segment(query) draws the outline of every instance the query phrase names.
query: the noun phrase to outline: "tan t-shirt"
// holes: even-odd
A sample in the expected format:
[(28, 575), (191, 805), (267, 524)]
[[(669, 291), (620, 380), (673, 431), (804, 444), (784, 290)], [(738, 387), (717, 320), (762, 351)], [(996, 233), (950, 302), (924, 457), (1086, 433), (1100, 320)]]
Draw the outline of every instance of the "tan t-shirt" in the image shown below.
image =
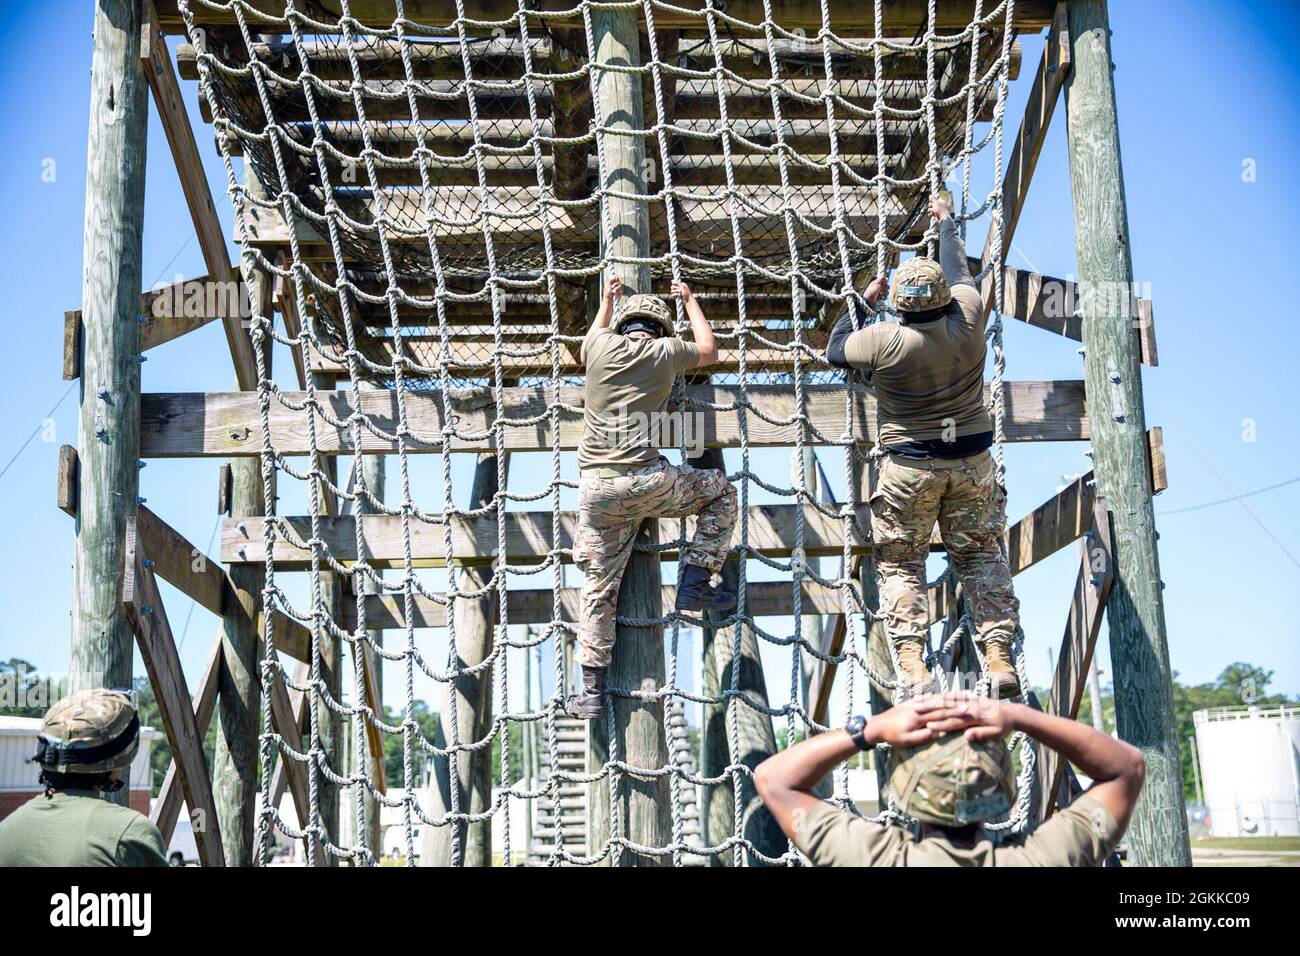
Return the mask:
[(845, 358), (852, 366), (869, 374), (876, 393), (880, 420), (880, 442), (882, 446), (909, 441), (956, 438), (991, 431), (992, 423), (984, 405), (983, 382), (986, 348), (984, 336), (986, 321), (981, 295), (975, 287), (964, 283), (952, 287), (953, 299), (942, 316), (928, 322), (912, 324), (880, 322), (851, 334), (845, 346)]
[(902, 828), (880, 825), (845, 812), (828, 802), (820, 803), (806, 814), (797, 831), (796, 844), (815, 866), (902, 867), (939, 866), (978, 867), (1044, 866), (1099, 867), (1111, 853), (1122, 835), (1119, 825), (1099, 803), (1085, 795), (1029, 833), (1016, 835), (996, 846), (984, 835), (971, 846), (959, 846), (937, 833), (918, 839)]
[(580, 469), (600, 465), (626, 465), (653, 464), (659, 456), (659, 448), (672, 444), (671, 436), (678, 435), (664, 415), (676, 375), (698, 365), (698, 347), (675, 337), (655, 339), (632, 338), (607, 329), (585, 340), (580, 354), (586, 367), (584, 430), (577, 455)]

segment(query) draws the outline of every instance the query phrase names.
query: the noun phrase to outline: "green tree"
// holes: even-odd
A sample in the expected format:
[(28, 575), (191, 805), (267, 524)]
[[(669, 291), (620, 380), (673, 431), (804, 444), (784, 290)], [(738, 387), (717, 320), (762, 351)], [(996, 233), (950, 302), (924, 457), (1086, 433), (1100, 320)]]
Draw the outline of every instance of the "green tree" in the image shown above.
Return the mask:
[(39, 674), (35, 665), (21, 658), (12, 658), (0, 663), (0, 715), (33, 718), (42, 718), (48, 708), (66, 693), (66, 681), (57, 681)]
[[(404, 787), (404, 734), (384, 734), (384, 757), (387, 787)], [(438, 716), (423, 700), (414, 700), (412, 716), (421, 734), (431, 742), (435, 739), (438, 726)], [(412, 750), (413, 779), (417, 787), (423, 781), (426, 769), (431, 758), (419, 745), (417, 740)], [(384, 722), (390, 726), (401, 723), (404, 715), (385, 705), (384, 710)]]

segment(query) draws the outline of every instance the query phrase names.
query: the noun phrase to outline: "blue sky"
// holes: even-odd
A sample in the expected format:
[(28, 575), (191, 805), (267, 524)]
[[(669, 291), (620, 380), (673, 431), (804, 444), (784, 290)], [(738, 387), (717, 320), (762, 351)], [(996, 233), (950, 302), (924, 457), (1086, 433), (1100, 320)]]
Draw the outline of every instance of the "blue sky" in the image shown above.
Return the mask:
[[(1300, 483), (1203, 510), (1170, 513), (1300, 476), (1300, 437), (1292, 386), (1300, 339), (1290, 293), (1297, 276), (1290, 241), (1299, 212), (1293, 165), (1300, 150), (1300, 76), (1285, 43), (1300, 23), (1294, 4), (1261, 2), (1231, 16), (1209, 0), (1152, 1), (1111, 8), (1135, 277), (1154, 298), (1161, 366), (1144, 371), (1148, 422), (1164, 426), (1171, 488), (1156, 501), (1172, 664), (1185, 681), (1209, 681), (1230, 661), (1245, 660), (1276, 671), (1274, 689), (1300, 694), (1300, 624), (1289, 599), (1300, 585)], [(0, 126), (9, 131), (0, 163), (5, 215), (1, 236), (8, 384), (0, 394), (0, 469), (17, 453), (0, 480), (6, 540), (0, 561), (0, 659), (19, 655), (56, 674), (67, 665), (73, 528), (53, 502), (58, 444), (75, 443), (77, 398), (60, 377), (62, 314), (80, 303), (91, 5), (62, 3), (7, 7), (0, 31)], [(1009, 263), (1058, 276), (1074, 276), (1073, 223), (1063, 109), (1059, 109), (1036, 173)], [(145, 285), (205, 272), (161, 127), (151, 119), (143, 270)], [(216, 519), (217, 462), (152, 461), (142, 474), (142, 491), (155, 511), (201, 548), (210, 542)], [(1049, 649), (1059, 647), (1075, 571), (1075, 552), (1067, 549), (1018, 579), (1032, 680), (1047, 683)], [(234, 379), (221, 329), (215, 324), (151, 352), (142, 374), (148, 391), (228, 391)], [(1089, 468), (1082, 444), (1035, 444), (1008, 447), (1009, 518), (1015, 520), (1051, 495), (1063, 480)], [(1083, 371), (1073, 343), (1034, 329), (1007, 329), (1009, 379), (1079, 378)], [(215, 633), (216, 619), (169, 588), (164, 596), (190, 680), (196, 681)], [(221, 216), (232, 217), (210, 129), (199, 124), (197, 135)], [(1017, 125), (1042, 39), (1028, 36), (1008, 115)], [(789, 653), (764, 652), (773, 702), (788, 694)], [(536, 488), (534, 461), (515, 463), (518, 488)], [(788, 460), (768, 454), (755, 464), (787, 474)], [(436, 480), (433, 457), (418, 466), (417, 483)], [(416, 498), (437, 503), (442, 489), (423, 483)], [(991, 170), (977, 164), (979, 191), (989, 189)], [(197, 124), (195, 83), (182, 84)], [(468, 489), (468, 468), (457, 467), (457, 487)], [(1110, 665), (1103, 635), (1101, 667)]]

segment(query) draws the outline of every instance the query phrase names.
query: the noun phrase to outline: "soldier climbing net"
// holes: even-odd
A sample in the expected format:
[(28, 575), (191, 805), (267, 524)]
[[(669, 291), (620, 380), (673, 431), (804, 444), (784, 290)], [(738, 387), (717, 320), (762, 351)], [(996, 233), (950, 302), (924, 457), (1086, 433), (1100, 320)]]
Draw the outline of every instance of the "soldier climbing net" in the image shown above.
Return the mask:
[[(798, 852), (766, 853), (744, 833), (740, 793), (748, 775), (736, 731), (742, 708), (786, 722), (788, 742), (822, 729), (800, 694), (806, 662), (845, 667), (845, 719), (853, 710), (858, 671), (886, 694), (895, 682), (870, 664), (862, 634), (878, 617), (851, 570), (854, 543), (870, 539), (858, 505), (871, 457), (854, 437), (873, 433), (854, 385), (820, 358), (827, 331), (844, 309), (875, 322), (859, 291), (909, 253), (935, 248), (924, 199), (960, 174), (959, 229), (987, 215), (993, 252), (977, 277), (991, 303), (992, 404), (999, 475), (1003, 462), (1001, 281), (1003, 122), (1013, 55), (1013, 0), (983, 6), (961, 32), (939, 33), (935, 0), (917, 36), (890, 36), (880, 0), (875, 0), (873, 36), (838, 36), (825, 0), (816, 36), (783, 27), (766, 0), (762, 22), (744, 22), (713, 0), (689, 10), (660, 0), (583, 1), (541, 14), (526, 0), (512, 17), (490, 22), (467, 17), (463, 0), (438, 25), (409, 19), (400, 0), (387, 27), (353, 15), (348, 3), (290, 3), (272, 14), (242, 1), (182, 0), (180, 6), (228, 178), (246, 282), (270, 275), (302, 309), (300, 328), (277, 331), (267, 305), (254, 298), (251, 331), (258, 365), (265, 509), (266, 697), (280, 684), (307, 697), (309, 720), (301, 751), (289, 745), (264, 707), (260, 848), (265, 863), (275, 829), (320, 853), (369, 864), (367, 800), (401, 810), (408, 863), (415, 860), (414, 826), (460, 829), (501, 815), (503, 860), (511, 861), (510, 804), (553, 797), (562, 784), (607, 784), (611, 822), (602, 842), (576, 854), (557, 831), (549, 863), (593, 864), (633, 852), (681, 863), (717, 856), (791, 865)], [(706, 622), (678, 612), (621, 624), (670, 630), (666, 681), (652, 692), (610, 689), (663, 707), (666, 735), (675, 700), (726, 708), (729, 763), (712, 777), (677, 763), (638, 767), (626, 761), (614, 718), (606, 721), (609, 760), (581, 774), (558, 766), (557, 722), (570, 678), (561, 645), (576, 629), (563, 615), (564, 565), (572, 556), (561, 535), (562, 441), (581, 411), (569, 398), (587, 315), (584, 296), (608, 270), (647, 269), (657, 289), (678, 278), (694, 283), (730, 359), (713, 379), (728, 390), (678, 392), (681, 407), (736, 420), (740, 516), (736, 543), (739, 601), (735, 614)], [(466, 508), (454, 503), (452, 453), (509, 449), (515, 430), (548, 435), (551, 471), (539, 488), (510, 490), (505, 453), (496, 455), (496, 493)], [(487, 735), (473, 739), (451, 706), (443, 744), (424, 736), (413, 716), (419, 673), (445, 687), (467, 678), (493, 681), (495, 702)], [(420, 798), (415, 756), (457, 764), (460, 754), (487, 760), (498, 741), (502, 789), (489, 807), (466, 808), (455, 785), (443, 813)], [(349, 703), (329, 680), (323, 647), (341, 642), (353, 648), (354, 687), (366, 687), (368, 660), (403, 668), (405, 705), (392, 725), (359, 690)], [(678, 643), (683, 626), (709, 626), (733, 642), (729, 684), (709, 695), (678, 686)], [(399, 578), (367, 563), (367, 522), (357, 519), (352, 557), (337, 555), (322, 527), (333, 500), (340, 511), (392, 517), (400, 524)], [(619, 820), (619, 794), (631, 778), (669, 779), (672, 842), (638, 846)], [(770, 708), (741, 686), (742, 629), (792, 653), (789, 703)], [(405, 790), (390, 797), (364, 760), (340, 767), (328, 749), (328, 721), (346, 722), (354, 753), (365, 753), (371, 734), (401, 736)], [(732, 831), (695, 846), (683, 839), (682, 790), (729, 788), (735, 797)], [(514, 709), (507, 666), (510, 650), (554, 649), (555, 691), (539, 710)], [(750, 545), (749, 504), (752, 487), (796, 503), (788, 561)], [(275, 342), (346, 375), (350, 390), (326, 395), (308, 377), (303, 400), (279, 388), (268, 371)], [(505, 527), (509, 504), (549, 500), (553, 539), (533, 563), (511, 563)], [(750, 611), (745, 590), (751, 561), (790, 580), (791, 634), (767, 632)], [(508, 594), (515, 578), (551, 572), (552, 620), (523, 638), (512, 636)], [(848, 634), (840, 654), (807, 640), (801, 627), (807, 585), (838, 592)], [(646, 205), (651, 225), (647, 255), (616, 256), (605, 246), (615, 200)], [(464, 665), (457, 653), (456, 604), (496, 600), (490, 652)], [(778, 429), (792, 448), (793, 487), (780, 487), (751, 468), (751, 428)], [(636, 17), (643, 48), (638, 63), (600, 59), (595, 18), (611, 12)], [(540, 785), (511, 773), (511, 727), (541, 724), (552, 772)], [(805, 557), (805, 508), (841, 525), (841, 572), (829, 578)], [(310, 812), (295, 828), (274, 805), (271, 779), (278, 760), (305, 766)], [(632, 75), (644, 91), (644, 123), (601, 122), (604, 75)], [(455, 532), (468, 521), (492, 524), (491, 572), (472, 579), (459, 570)], [(839, 505), (814, 492), (806, 447), (840, 448), (848, 500)], [(275, 654), (275, 617), (294, 620), (311, 631), (309, 668), (295, 676)], [(449, 649), (445, 668), (430, 662), (417, 639), (419, 599), (444, 609)], [(306, 413), (306, 465), (277, 450), (271, 421), (274, 405)], [(400, 500), (390, 503), (368, 486), (360, 460), (380, 445), (397, 459)], [(382, 644), (367, 626), (367, 593), (400, 602), (405, 642)], [(441, 455), (442, 489), (431, 504), (416, 502), (407, 455), (417, 451)], [(295, 607), (276, 572), (283, 548), (309, 556), (309, 606)], [(810, 390), (833, 387), (843, 398), (843, 431), (829, 435), (808, 412)], [(616, 137), (636, 139), (650, 160), (637, 186), (609, 166)], [(445, 583), (438, 589), (417, 566), (412, 536), (440, 531)], [(305, 528), (277, 514), (277, 478), (302, 482), (311, 513)], [(326, 788), (349, 795), (355, 823), (350, 845), (327, 825)], [(323, 582), (331, 575), (350, 581), (357, 600), (353, 627), (339, 623)], [(341, 435), (354, 464), (347, 482), (327, 468), (317, 439), (326, 431)], [(994, 830), (1027, 825), (1033, 752), (1021, 747), (1020, 803)], [(995, 184), (983, 198), (972, 193), (972, 159), (991, 144)], [(507, 387), (531, 383), (545, 400), (535, 414), (511, 415)], [(432, 393), (442, 411), (437, 428), (412, 420), (407, 403), (415, 392)], [(467, 388), (484, 397), (486, 427), (458, 423)], [(930, 657), (944, 661), (972, 630), (963, 617)], [(365, 386), (392, 391), (392, 419), (362, 401)], [(287, 255), (269, 255), (265, 223), (279, 220)], [(694, 28), (662, 32), (655, 17), (669, 14)], [(637, 549), (680, 553), (687, 529), (676, 540)], [(238, 177), (234, 158), (242, 153), (257, 182)], [(767, 385), (781, 386), (794, 403), (778, 407)], [(842, 767), (834, 796), (851, 808)], [(881, 819), (905, 824), (890, 802)]]

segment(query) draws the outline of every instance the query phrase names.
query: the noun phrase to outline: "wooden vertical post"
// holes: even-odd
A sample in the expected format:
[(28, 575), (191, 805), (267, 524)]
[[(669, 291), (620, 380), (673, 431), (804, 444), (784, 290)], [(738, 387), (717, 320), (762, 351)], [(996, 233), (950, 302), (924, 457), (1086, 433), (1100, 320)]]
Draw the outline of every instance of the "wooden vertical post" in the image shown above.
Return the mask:
[[(456, 787), (458, 812), (480, 814), (487, 812), (491, 804), (492, 749), (488, 748), (472, 752), (461, 751), (453, 762), (434, 757), (433, 813), (440, 817), (451, 810), (451, 787)], [(459, 744), (464, 745), (484, 739), (491, 730), (493, 672), (490, 668), (471, 675), (462, 675), (447, 687), (438, 727), (439, 747), (451, 745), (451, 708), (455, 707)], [(425, 827), (426, 837), (421, 865), (487, 867), (492, 865), (491, 820), (470, 824), (459, 822), (445, 827)], [(453, 607), (457, 666), (463, 668), (481, 664), (493, 651), (498, 602), (495, 594), (476, 599), (456, 599)], [(481, 454), (478, 459), (469, 505), (471, 509), (483, 508), (497, 495), (499, 487), (497, 455)], [(463, 569), (459, 586), (466, 591), (484, 588), (492, 573), (490, 566)]]
[(1130, 861), (1142, 866), (1189, 866), (1191, 862), (1174, 716), (1164, 608), (1152, 502), (1138, 340), (1133, 323), (1131, 250), (1121, 163), (1106, 0), (1070, 0), (1068, 11), (1073, 67), (1066, 85), (1067, 135), (1074, 206), (1088, 405), (1098, 495), (1106, 498), (1113, 512), (1116, 553), (1115, 582), (1107, 605), (1117, 726), (1120, 737), (1142, 749), (1146, 761), (1146, 783), (1129, 828)]
[[(329, 767), (337, 775), (342, 775), (346, 768), (343, 720), (313, 691), (312, 707), (316, 715), (320, 744)], [(336, 701), (342, 701), (343, 641), (326, 626), (320, 626), (319, 631), (319, 675), (331, 697)], [(320, 821), (327, 837), (337, 845), (341, 837), (340, 818), (342, 795), (338, 787), (317, 770), (318, 776), (318, 805)], [(346, 599), (343, 578), (332, 570), (321, 570), (319, 574), (321, 606), (313, 610), (317, 613), (325, 613), (336, 623), (342, 615), (342, 602)], [(338, 457), (321, 455), (316, 463), (334, 485), (338, 485)], [(336, 375), (328, 372), (312, 372), (313, 384), (318, 391), (333, 392), (337, 383)], [(339, 859), (321, 846), (318, 850), (318, 861), (327, 866), (336, 866)], [(318, 491), (321, 501), (333, 495), (322, 482)]]
[[(618, 697), (606, 719), (592, 722), (589, 735), (589, 767), (594, 770), (616, 755), (631, 766), (658, 769), (669, 765), (662, 703)], [(623, 773), (617, 785), (618, 834), (638, 844), (662, 847), (672, 842), (669, 778), (643, 778)], [(619, 625), (607, 680), (609, 687), (642, 692), (657, 692), (666, 678), (662, 627), (641, 628)], [(601, 245), (604, 257), (648, 257), (649, 253), (649, 219), (646, 203), (606, 196), (603, 201)], [(599, 106), (595, 122), (606, 129), (641, 130), (645, 128), (640, 74), (596, 70), (591, 74)], [(630, 10), (590, 10), (595, 64), (640, 66), (640, 37), (637, 15)], [(644, 139), (607, 133), (599, 135), (604, 189), (636, 194), (646, 193)], [(657, 555), (633, 552), (620, 587), (617, 611), (622, 617), (655, 618), (662, 614), (660, 562)], [(589, 796), (588, 833), (590, 851), (597, 852), (612, 833), (607, 779), (594, 783)], [(648, 265), (614, 264), (609, 269), (622, 277), (626, 294), (651, 291)], [(628, 850), (617, 855), (622, 866), (668, 865), (668, 857), (644, 857)], [(639, 545), (657, 542), (656, 522), (645, 522), (635, 539)], [(609, 754), (608, 720), (614, 720), (614, 739), (621, 752)]]
[[(361, 476), (365, 487), (376, 500), (382, 501), (385, 493), (385, 457), (381, 455), (364, 455), (361, 460)], [(377, 858), (381, 855), (382, 849), (380, 811), (379, 803), (372, 795), (366, 794), (366, 825), (367, 845)], [(375, 707), (379, 710), (378, 717), (383, 718), (383, 658), (377, 654), (369, 654), (368, 661), (376, 694)], [(376, 647), (383, 647), (383, 630), (367, 629), (367, 638)], [(368, 580), (362, 581), (362, 592), (368, 594), (381, 593), (379, 585)], [(376, 510), (367, 500), (360, 500), (356, 509), (358, 514), (372, 513)], [(356, 766), (363, 766), (370, 761), (367, 753), (357, 754)], [(374, 782), (382, 788), (384, 780)], [(357, 694), (358, 700), (363, 696), (358, 688)]]
[[(139, 306), (147, 125), (147, 84), (140, 62), (141, 10), (136, 0), (98, 0), (94, 22), (83, 257), (81, 389), (78, 437), (80, 484), (74, 562), (70, 689), (131, 687), (134, 633), (121, 604), (125, 528), (137, 512), (140, 412)], [(112, 798), (125, 804), (125, 789)]]
[[(768, 700), (758, 637), (749, 626), (741, 625), (718, 629), (706, 628), (702, 631), (703, 653), (701, 693), (714, 698), (729, 688), (739, 646), (739, 689), (760, 706), (767, 706)], [(771, 716), (739, 701), (734, 706), (736, 734), (738, 744), (737, 761), (752, 769), (776, 751), (776, 736)], [(780, 856), (786, 849), (786, 839), (759, 798), (749, 777), (741, 778), (741, 832), (766, 856)], [(717, 845), (733, 834), (736, 802), (731, 780), (703, 790), (700, 814), (707, 845)], [(713, 777), (720, 776), (731, 762), (728, 728), (731, 703), (707, 706), (703, 734), (702, 774)], [(706, 449), (701, 456), (690, 461), (694, 467), (725, 469), (722, 449)], [(738, 589), (739, 566), (735, 560), (726, 562), (720, 575), (723, 588)], [(711, 866), (730, 866), (733, 860), (731, 853), (710, 857)], [(705, 619), (725, 619), (731, 612), (705, 612)], [(749, 865), (757, 865), (756, 858), (748, 857)]]
[[(868, 662), (875, 671), (891, 681), (895, 676), (892, 658), (889, 652), (887, 630), (883, 622), (868, 617), (865, 621), (865, 651)], [(880, 611), (880, 598), (874, 552), (861, 556), (858, 576), (865, 610), (874, 615)], [(869, 501), (876, 482), (877, 470), (873, 462), (864, 463), (855, 459), (852, 468), (856, 489), (856, 503), (860, 505)], [(883, 809), (888, 805), (889, 761), (878, 749), (871, 753), (878, 784), (878, 806)], [(885, 689), (868, 680), (868, 701), (872, 716), (881, 713), (893, 706), (893, 701)]]
[[(815, 449), (811, 446), (805, 446), (802, 452), (802, 468), (805, 478), (806, 488), (814, 501), (822, 501), (829, 500), (822, 497), (822, 490)], [(802, 637), (814, 647), (820, 647), (824, 619), (820, 615), (803, 609), (800, 620), (800, 628)], [(801, 654), (801, 696), (806, 708), (808, 705), (810, 687), (817, 659), (807, 654)], [(810, 570), (822, 574), (822, 559), (809, 557), (806, 561)]]
[[(218, 726), (213, 763), (214, 796), (227, 866), (250, 866), (254, 864), (257, 785), (258, 776), (261, 692), (260, 671), (262, 640), (259, 629), (265, 570), (260, 564), (232, 564), (228, 571), (235, 598), (224, 609), (221, 626), (222, 660), (219, 673)], [(229, 462), (228, 502), (230, 515), (240, 517), (265, 515), (265, 501), (260, 457), (238, 457)], [(261, 270), (255, 272), (248, 292), (255, 305), (253, 316), (271, 316), (271, 281)], [(267, 341), (264, 359), (269, 374), (271, 347)], [(245, 183), (256, 179), (250, 165), (245, 170)]]

